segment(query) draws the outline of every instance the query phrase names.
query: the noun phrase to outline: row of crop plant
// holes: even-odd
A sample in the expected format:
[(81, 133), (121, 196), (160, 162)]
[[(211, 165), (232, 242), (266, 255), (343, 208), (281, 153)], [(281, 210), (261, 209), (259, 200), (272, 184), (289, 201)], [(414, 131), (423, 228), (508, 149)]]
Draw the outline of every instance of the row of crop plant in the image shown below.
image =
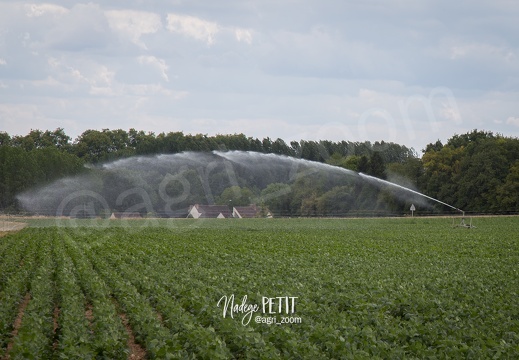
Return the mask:
[(2, 251), (0, 272), (0, 302), (2, 306), (0, 306), (0, 354), (5, 353), (7, 348), (10, 343), (15, 321), (19, 314), (19, 308), (23, 301), (29, 289), (30, 281), (30, 275), (37, 266), (38, 261), (37, 254), (37, 243), (28, 239), (24, 240), (5, 242)]
[[(124, 359), (128, 358), (127, 335), (111, 300), (110, 293), (104, 286), (91, 267), (86, 264), (82, 254), (74, 250), (77, 246), (68, 244), (60, 236), (60, 232), (55, 229), (27, 229), (21, 234), (3, 238), (1, 252), (0, 273), (2, 278), (0, 296), (0, 356), (7, 356), (11, 359), (55, 358), (99, 358)], [(87, 304), (93, 304), (94, 320), (90, 323), (85, 313)], [(16, 319), (20, 324), (15, 328)], [(26, 307), (21, 307), (25, 299)]]
[[(519, 246), (514, 232), (516, 221), (511, 219), (489, 220), (488, 230), (483, 226), (476, 232), (456, 232), (433, 219), (420, 224), (399, 219), (398, 225), (409, 224), (406, 237), (388, 222), (348, 221), (347, 226), (326, 223), (330, 228), (323, 231), (323, 221), (299, 223), (293, 220), (277, 223), (275, 231), (256, 222), (226, 229), (216, 222), (194, 229), (142, 228), (57, 228), (27, 229), (0, 239), (0, 357), (20, 358), (98, 358), (125, 359), (131, 355), (129, 345), (134, 337), (149, 359), (180, 358), (214, 359), (223, 358), (390, 358), (425, 357), (516, 358), (519, 353), (518, 281), (516, 266)], [(259, 304), (264, 296), (298, 296), (297, 314), (303, 321), (297, 324), (271, 325), (252, 323), (243, 326), (241, 313), (224, 317), (217, 303), (221, 296), (234, 294), (237, 305), (246, 294), (250, 303)]]
[[(129, 245), (123, 255), (121, 251), (121, 243), (116, 243), (108, 252), (102, 251), (94, 252), (93, 257), (99, 259), (103, 253), (110, 269), (129, 281), (123, 294), (133, 294), (138, 301), (139, 306), (148, 309), (151, 317), (153, 312), (160, 314), (161, 323), (181, 347), (189, 354), (196, 354), (196, 358), (207, 359), (226, 359), (231, 357), (231, 353), (225, 346), (224, 342), (211, 326), (205, 327), (200, 324), (194, 316), (183, 308), (179, 302), (175, 300), (175, 294), (170, 292), (165, 288), (163, 283), (157, 281), (156, 275), (160, 269), (144, 271), (143, 263), (139, 261), (131, 261), (133, 248)], [(114, 273), (106, 275), (113, 277)]]
[(23, 318), (12, 347), (9, 354), (12, 359), (22, 359), (33, 358), (36, 354), (43, 358), (49, 358), (52, 348), (54, 329), (53, 330), (54, 290), (54, 284), (53, 280), (54, 272), (54, 263), (51, 254), (51, 242), (46, 233), (44, 237), (39, 237), (37, 242), (32, 239), (32, 246), (37, 247), (38, 265), (30, 275), (31, 276), (29, 288), (30, 296), (30, 300), (23, 313)]
[[(114, 236), (109, 243), (95, 249), (94, 258), (105, 258), (116, 272), (130, 281), (134, 286), (164, 318), (166, 324), (180, 339), (189, 353), (196, 353), (199, 358), (235, 357), (246, 356), (258, 357), (265, 356), (274, 358), (279, 356), (324, 358), (325, 355), (316, 343), (308, 342), (308, 336), (311, 332), (312, 321), (293, 327), (284, 327), (276, 326), (266, 327), (254, 326), (254, 321), (244, 327), (239, 319), (224, 318), (216, 306), (217, 301), (222, 294), (222, 289), (235, 289), (237, 293), (247, 293), (249, 284), (233, 276), (221, 276), (217, 284), (208, 280), (217, 269), (225, 268), (225, 261), (218, 261), (219, 257), (216, 251), (213, 255), (209, 249), (199, 249), (205, 257), (209, 257), (213, 268), (209, 269), (177, 260), (188, 254), (182, 254), (177, 247), (182, 245), (174, 241), (161, 241), (165, 234), (158, 230), (149, 234), (151, 241), (139, 242), (127, 241), (126, 236)], [(256, 263), (261, 267), (261, 262)]]
[(132, 285), (131, 280), (126, 277), (119, 271), (106, 261), (105, 257), (110, 254), (100, 254), (93, 251), (87, 251), (86, 255), (90, 260), (94, 268), (105, 280), (110, 287), (116, 300), (127, 315), (131, 326), (134, 331), (135, 337), (137, 342), (145, 346), (150, 357), (155, 358), (180, 358), (187, 355), (181, 342), (167, 328), (162, 325), (157, 313), (147, 300), (147, 297), (142, 294)]
[(128, 352), (127, 345), (127, 334), (122, 323), (118, 315), (118, 310), (113, 300), (111, 291), (107, 284), (102, 280), (92, 266), (90, 262), (80, 250), (75, 242), (70, 236), (66, 236), (64, 242), (66, 252), (73, 262), (77, 279), (81, 286), (87, 304), (87, 310), (90, 306), (92, 320), (89, 326), (93, 334), (92, 339), (93, 347), (98, 354), (102, 357), (117, 359), (122, 359), (126, 358)]

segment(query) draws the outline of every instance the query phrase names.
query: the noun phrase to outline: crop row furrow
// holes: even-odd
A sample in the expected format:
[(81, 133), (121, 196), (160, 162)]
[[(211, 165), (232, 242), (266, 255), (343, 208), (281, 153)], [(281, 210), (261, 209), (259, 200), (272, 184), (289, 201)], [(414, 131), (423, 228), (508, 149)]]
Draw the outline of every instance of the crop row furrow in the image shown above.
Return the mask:
[(128, 317), (138, 343), (145, 347), (148, 355), (152, 358), (163, 359), (186, 358), (188, 353), (183, 350), (182, 345), (170, 331), (161, 324), (154, 309), (143, 295), (139, 293), (129, 280), (124, 278), (103, 259), (99, 255), (84, 249), (94, 268), (104, 279), (112, 291), (115, 298), (122, 309)]
[(31, 280), (30, 289), (31, 299), (24, 313), (22, 323), (9, 355), (11, 359), (28, 359), (35, 358), (35, 354), (41, 358), (50, 358), (52, 354), (53, 332), (54, 289), (53, 276), (53, 272), (54, 266), (51, 254), (51, 245), (47, 231), (37, 240), (38, 252), (41, 259), (40, 264)]
[[(30, 282), (30, 277), (38, 263), (37, 248), (37, 243), (34, 241), (27, 240), (28, 244), (24, 258), (24, 265), (5, 281), (2, 291), (0, 291), (0, 299), (2, 306), (0, 306), (0, 354), (4, 351), (9, 341), (13, 327), (14, 322), (18, 314), (19, 305), (22, 303), (24, 297), (29, 290)], [(18, 240), (13, 239), (14, 243)]]
[[(261, 356), (276, 357), (283, 353), (287, 356), (297, 357), (301, 354), (317, 358), (324, 356), (315, 345), (307, 343), (307, 339), (301, 337), (306, 333), (288, 328), (274, 327), (263, 329), (263, 335), (247, 327), (242, 326), (241, 319), (231, 321), (224, 319), (220, 309), (216, 310), (216, 302), (215, 297), (209, 295), (221, 293), (220, 287), (209, 284), (193, 277), (185, 277), (172, 282), (171, 275), (172, 270), (171, 261), (169, 265), (162, 264), (158, 265), (152, 258), (139, 262), (132, 261), (134, 254), (140, 252), (131, 244), (126, 244), (124, 253), (115, 244), (111, 244), (112, 250), (106, 256), (111, 257), (113, 264), (117, 263), (120, 269), (136, 282), (139, 289), (157, 301), (164, 297), (162, 306), (174, 307), (173, 314), (182, 314), (202, 324), (212, 332), (224, 334), (227, 346), (237, 358), (246, 355), (253, 357)], [(171, 302), (172, 294), (176, 295), (177, 301)], [(174, 270), (183, 271), (175, 264)], [(142, 259), (142, 252), (138, 256)], [(288, 340), (283, 342), (278, 339)], [(127, 264), (123, 265), (122, 260)], [(304, 328), (309, 328), (307, 324)]]
[[(256, 254), (252, 251), (244, 258), (224, 259), (208, 247), (204, 249), (204, 258), (209, 256), (214, 266), (210, 269), (205, 267), (199, 267), (192, 261), (192, 266), (176, 261), (187, 254), (174, 254), (167, 244), (151, 238), (156, 241), (149, 241), (145, 247), (141, 242), (134, 243), (113, 241), (110, 245), (111, 249), (110, 253), (115, 253), (127, 262), (129, 267), (153, 280), (157, 288), (163, 288), (173, 295), (182, 308), (196, 317), (197, 321), (207, 327), (214, 327), (220, 335), (229, 323), (223, 320), (221, 311), (211, 311), (217, 300), (223, 294), (246, 294), (250, 291), (251, 281), (255, 273), (261, 273), (265, 265), (254, 258)], [(279, 326), (259, 325), (255, 328), (261, 333), (262, 338), (261, 347), (275, 347), (287, 356), (297, 356), (300, 352), (318, 357), (330, 352), (330, 345), (324, 342), (309, 342), (309, 337), (316, 338), (315, 326), (320, 324), (320, 318), (310, 314), (322, 315), (322, 303), (306, 301), (315, 294), (302, 292), (297, 294), (305, 303), (305, 316), (302, 323), (291, 326)], [(278, 259), (274, 256), (268, 259), (270, 276), (266, 278), (286, 279), (281, 287), (288, 288), (294, 283), (306, 281), (295, 277), (286, 278), (286, 258)], [(229, 348), (239, 349), (240, 338), (234, 329), (226, 339)], [(327, 325), (341, 328), (345, 318), (344, 314), (329, 320)], [(248, 266), (235, 273), (239, 276), (232, 274), (231, 268), (236, 266), (236, 262), (246, 262)], [(345, 348), (344, 342), (334, 345), (335, 354), (340, 354), (340, 350)], [(337, 274), (329, 274), (329, 283), (337, 280)], [(315, 284), (324, 281), (322, 273), (316, 277)], [(134, 262), (135, 257), (146, 261)], [(191, 260), (199, 261), (193, 253)], [(343, 337), (339, 333), (334, 335), (338, 339)], [(220, 269), (221, 273), (215, 273), (215, 269)], [(255, 342), (249, 341), (249, 352), (251, 348), (250, 344)], [(268, 284), (259, 288), (268, 288)], [(224, 274), (231, 273), (231, 277)], [(313, 286), (314, 291), (319, 289)], [(197, 289), (203, 289), (200, 293)], [(234, 322), (240, 323), (240, 319)]]
[(66, 253), (61, 239), (54, 238), (54, 242), (53, 253), (56, 264), (56, 283), (58, 291), (57, 295), (59, 308), (58, 331), (59, 335), (58, 340), (58, 358), (82, 358), (86, 359), (95, 357), (92, 347), (93, 342), (89, 327), (88, 321), (85, 315), (85, 308), (86, 302), (85, 297), (77, 281), (74, 270), (74, 266), (70, 258)]
[(126, 344), (128, 339), (123, 325), (118, 316), (117, 310), (112, 300), (110, 290), (104, 281), (95, 270), (86, 256), (79, 248), (76, 242), (65, 238), (64, 243), (66, 252), (72, 261), (74, 268), (74, 272), (85, 295), (86, 301), (89, 305), (85, 315), (89, 321), (93, 332), (93, 342), (92, 347), (98, 357), (114, 359), (126, 359), (128, 351)]
[(176, 335), (178, 339), (183, 345), (184, 349), (190, 353), (195, 354), (197, 358), (204, 359), (226, 359), (232, 356), (224, 341), (215, 332), (214, 328), (201, 326), (193, 314), (185, 311), (160, 284), (156, 283), (142, 272), (139, 264), (129, 264), (117, 258), (113, 253), (105, 254), (105, 258), (116, 268), (121, 275), (130, 280), (142, 295), (148, 298), (153, 307), (160, 313), (163, 319), (163, 323)]

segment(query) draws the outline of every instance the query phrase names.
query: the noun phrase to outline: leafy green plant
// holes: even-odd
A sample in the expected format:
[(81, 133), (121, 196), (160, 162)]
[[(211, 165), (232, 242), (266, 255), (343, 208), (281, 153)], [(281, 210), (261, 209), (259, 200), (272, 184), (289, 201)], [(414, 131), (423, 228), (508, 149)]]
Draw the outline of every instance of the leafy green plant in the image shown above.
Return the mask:
[[(137, 223), (115, 224), (107, 228), (30, 228), (0, 240), (2, 287), (0, 293), (0, 326), (3, 351), (11, 340), (12, 325), (21, 299), (29, 289), (32, 297), (10, 354), (14, 358), (35, 357), (128, 358), (127, 335), (118, 314), (124, 311), (136, 340), (145, 350), (148, 358), (366, 358), (514, 358), (519, 356), (519, 278), (516, 266), (519, 261), (519, 240), (515, 234), (518, 218), (477, 218), (476, 229), (452, 229), (450, 219), (308, 219), (221, 221), (205, 221), (192, 228), (193, 220), (184, 220), (173, 231), (166, 221), (158, 221), (159, 226), (143, 228)], [(263, 296), (298, 296), (296, 314), (303, 320), (297, 324), (269, 325), (252, 322), (243, 327), (240, 317), (223, 317), (217, 302), (222, 296), (233, 294), (239, 299), (247, 294), (249, 303), (261, 303)], [(60, 308), (57, 333), (53, 334), (52, 313), (55, 306)], [(84, 313), (88, 303), (92, 310), (92, 318), (87, 320)]]

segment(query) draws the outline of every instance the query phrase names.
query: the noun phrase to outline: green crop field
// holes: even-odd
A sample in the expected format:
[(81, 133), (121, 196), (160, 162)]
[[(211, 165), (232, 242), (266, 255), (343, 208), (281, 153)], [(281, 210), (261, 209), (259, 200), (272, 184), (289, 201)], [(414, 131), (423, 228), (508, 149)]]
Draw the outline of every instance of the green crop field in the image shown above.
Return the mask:
[(366, 219), (132, 220), (33, 220), (24, 230), (0, 238), (0, 358), (85, 359), (103, 358), (126, 359), (131, 355), (149, 358), (236, 359), (284, 358), (297, 359), (506, 358), (519, 358), (519, 217), (473, 218), (475, 229), (453, 228), (451, 218)]

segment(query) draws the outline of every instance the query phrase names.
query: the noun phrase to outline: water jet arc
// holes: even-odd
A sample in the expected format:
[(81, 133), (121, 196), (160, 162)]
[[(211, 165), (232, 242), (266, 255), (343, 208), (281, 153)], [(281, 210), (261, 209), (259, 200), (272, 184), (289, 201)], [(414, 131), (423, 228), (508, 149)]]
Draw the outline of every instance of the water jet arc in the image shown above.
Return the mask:
[(415, 194), (426, 198), (446, 206), (458, 211), (462, 213), (463, 217), (465, 215), (464, 211), (451, 205), (434, 198), (419, 192), (403, 186), (385, 180), (361, 173), (358, 175), (368, 180), (374, 181), (395, 187), (411, 192)]

